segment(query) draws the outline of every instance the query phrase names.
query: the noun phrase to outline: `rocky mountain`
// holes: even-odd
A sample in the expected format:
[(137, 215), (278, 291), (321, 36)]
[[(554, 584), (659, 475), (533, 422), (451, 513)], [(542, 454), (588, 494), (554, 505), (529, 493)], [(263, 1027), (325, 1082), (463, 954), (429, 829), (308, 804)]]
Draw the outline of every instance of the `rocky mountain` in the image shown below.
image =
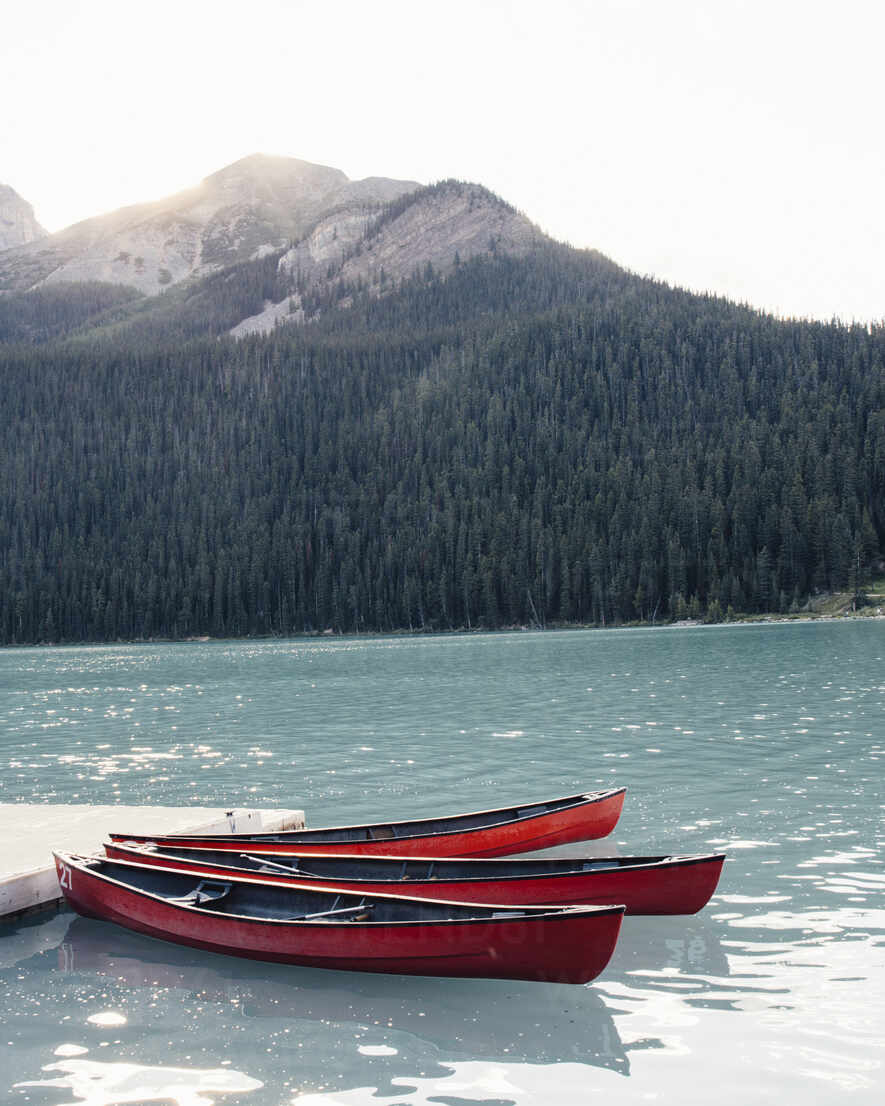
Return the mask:
[(47, 233), (35, 219), (32, 206), (26, 201), (10, 186), (0, 183), (0, 251), (25, 245), (45, 237)]
[(130, 285), (151, 296), (184, 279), (213, 272), (227, 265), (282, 248), (307, 236), (319, 221), (336, 214), (343, 220), (368, 220), (392, 200), (418, 187), (416, 182), (374, 178), (351, 182), (342, 171), (290, 158), (255, 155), (243, 159), (206, 178), (198, 187), (158, 201), (129, 207), (89, 219), (36, 242), (22, 238), (0, 257), (0, 291), (21, 291), (54, 283), (94, 281)]
[[(339, 170), (294, 159), (256, 155), (237, 162), (208, 177), (199, 187), (153, 203), (132, 206), (82, 222), (56, 234), (5, 251), (0, 257), (0, 294), (55, 289), (60, 296), (70, 284), (122, 285), (152, 297), (178, 284), (181, 294), (138, 309), (139, 316), (177, 313), (184, 297), (191, 315), (209, 313), (208, 301), (226, 300), (225, 324), (237, 337), (315, 318), (332, 303), (345, 307), (356, 290), (382, 295), (416, 273), (448, 274), (460, 263), (487, 253), (521, 258), (547, 238), (525, 217), (482, 186), (450, 180), (425, 188), (413, 182), (379, 178), (351, 181)], [(235, 311), (225, 274), (232, 265), (261, 269), (261, 291)], [(242, 272), (232, 280), (248, 283)], [(271, 280), (267, 263), (275, 266)]]

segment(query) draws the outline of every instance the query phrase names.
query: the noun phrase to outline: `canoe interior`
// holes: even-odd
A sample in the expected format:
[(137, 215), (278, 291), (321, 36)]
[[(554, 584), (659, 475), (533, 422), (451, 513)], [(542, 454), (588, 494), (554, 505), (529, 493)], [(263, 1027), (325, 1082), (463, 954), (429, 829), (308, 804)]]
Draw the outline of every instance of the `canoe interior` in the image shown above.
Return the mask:
[[(618, 793), (625, 789), (615, 789), (611, 791), (584, 793), (537, 803), (445, 817), (342, 827), (332, 827), (264, 834), (224, 834), (225, 840), (240, 838), (257, 842), (276, 842), (290, 846), (299, 842), (314, 842), (381, 841), (435, 834), (455, 833), (482, 829), (506, 823), (515, 823), (581, 806)], [(192, 840), (204, 837), (207, 841), (217, 835), (161, 835), (166, 840), (179, 836), (186, 836)], [(113, 839), (126, 840), (126, 834), (113, 834)]]
[[(200, 864), (222, 865), (244, 873), (299, 875), (312, 880), (319, 879), (373, 882), (386, 881), (402, 883), (417, 882), (456, 881), (461, 882), (552, 877), (639, 867), (648, 868), (681, 861), (691, 862), (710, 858), (659, 856), (647, 857), (491, 860), (395, 858), (305, 855), (300, 857), (287, 854), (265, 853), (252, 857), (246, 852), (239, 854), (231, 851), (169, 846), (165, 845), (147, 850), (153, 855)], [(131, 860), (136, 861), (138, 850), (131, 850)], [(404, 885), (403, 893), (408, 894), (408, 888)]]
[[(485, 921), (512, 918), (533, 918), (595, 908), (553, 907), (496, 907), (318, 890), (296, 886), (284, 886), (238, 879), (208, 878), (196, 874), (91, 857), (76, 862), (94, 875), (119, 883), (132, 890), (163, 898), (172, 905), (192, 910), (209, 911), (214, 915), (271, 921), (302, 921), (320, 923), (428, 923)], [(67, 858), (61, 854), (58, 859), (64, 863)], [(72, 878), (78, 879), (76, 866)]]

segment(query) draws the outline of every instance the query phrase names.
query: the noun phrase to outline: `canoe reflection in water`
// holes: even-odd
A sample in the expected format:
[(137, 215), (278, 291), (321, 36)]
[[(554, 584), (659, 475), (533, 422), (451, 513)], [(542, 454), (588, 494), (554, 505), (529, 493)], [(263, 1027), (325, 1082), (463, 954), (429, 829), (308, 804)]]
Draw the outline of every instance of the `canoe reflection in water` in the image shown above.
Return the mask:
[(238, 1010), (243, 1017), (297, 1021), (300, 1033), (332, 1060), (341, 1050), (352, 1053), (355, 1033), (360, 1027), (383, 1027), (385, 1040), (400, 1034), (424, 1065), (453, 1060), (493, 1060), (548, 1064), (581, 1063), (629, 1075), (629, 1061), (608, 1008), (593, 988), (529, 982), (367, 975), (239, 960), (177, 946), (128, 931), (109, 923), (79, 917), (73, 919), (57, 952), (59, 969), (66, 973), (95, 973), (128, 987), (151, 989), (152, 1001), (170, 1004), (170, 1025), (179, 1017), (181, 990), (198, 996), (201, 1004), (219, 1003), (224, 1011)]
[(720, 940), (724, 927), (704, 913), (690, 917), (636, 917), (627, 920), (622, 928), (617, 949), (602, 978), (595, 984), (604, 991), (606, 983), (620, 982), (632, 990), (649, 986), (648, 979), (655, 978), (653, 989), (672, 989), (683, 992), (688, 977), (704, 989), (703, 979), (714, 985), (731, 977), (729, 961)]

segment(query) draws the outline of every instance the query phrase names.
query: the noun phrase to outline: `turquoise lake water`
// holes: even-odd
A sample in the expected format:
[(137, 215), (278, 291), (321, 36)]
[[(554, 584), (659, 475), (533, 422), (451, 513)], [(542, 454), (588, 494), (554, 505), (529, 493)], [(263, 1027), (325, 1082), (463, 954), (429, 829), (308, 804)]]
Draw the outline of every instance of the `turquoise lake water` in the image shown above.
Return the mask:
[(264, 965), (183, 949), (63, 912), (0, 928), (0, 1102), (102, 1106), (136, 1102), (325, 1106), (583, 1103), (883, 1103), (885, 1094), (885, 621), (458, 636), (23, 649), (0, 651), (0, 801), (303, 807), (312, 826), (499, 806), (604, 786), (628, 787), (623, 816), (610, 839), (558, 850), (573, 855), (726, 851), (729, 857), (714, 901), (693, 918), (626, 918), (614, 959), (599, 979), (586, 987), (373, 976)]

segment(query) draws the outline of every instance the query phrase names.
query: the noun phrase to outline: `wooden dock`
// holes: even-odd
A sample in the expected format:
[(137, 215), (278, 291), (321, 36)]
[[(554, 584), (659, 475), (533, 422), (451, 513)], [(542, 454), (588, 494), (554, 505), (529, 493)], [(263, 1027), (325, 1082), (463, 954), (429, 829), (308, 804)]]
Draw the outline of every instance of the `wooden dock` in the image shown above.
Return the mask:
[(31, 912), (55, 908), (62, 899), (51, 853), (53, 847), (87, 855), (100, 850), (108, 832), (191, 832), (195, 833), (268, 832), (305, 827), (304, 812), (300, 810), (219, 809), (215, 808), (106, 806), (54, 804), (0, 804), (0, 919)]

